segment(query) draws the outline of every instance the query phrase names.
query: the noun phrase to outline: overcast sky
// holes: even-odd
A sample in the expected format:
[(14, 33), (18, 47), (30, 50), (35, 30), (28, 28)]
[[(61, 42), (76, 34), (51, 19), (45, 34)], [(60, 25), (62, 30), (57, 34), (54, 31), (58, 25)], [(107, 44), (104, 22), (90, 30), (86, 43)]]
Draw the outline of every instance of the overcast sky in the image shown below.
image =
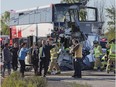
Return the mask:
[(1, 10), (0, 10), (2, 14), (4, 11), (15, 10), (19, 10), (23, 9), (32, 8), (34, 7), (47, 5), (55, 3), (59, 3), (61, 1), (59, 0), (0, 0), (1, 7), (0, 5), (1, 9), (0, 7)]

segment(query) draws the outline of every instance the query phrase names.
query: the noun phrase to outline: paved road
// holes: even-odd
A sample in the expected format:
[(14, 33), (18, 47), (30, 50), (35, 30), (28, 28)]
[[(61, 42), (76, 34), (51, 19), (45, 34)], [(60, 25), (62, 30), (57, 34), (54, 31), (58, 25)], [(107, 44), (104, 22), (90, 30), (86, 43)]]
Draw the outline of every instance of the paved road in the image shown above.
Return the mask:
[[(115, 80), (116, 78), (113, 72), (112, 72), (108, 74), (105, 72), (90, 71), (83, 71), (82, 74), (82, 78), (80, 79), (75, 79), (70, 76), (74, 73), (71, 71), (67, 72), (62, 72), (62, 74), (60, 75), (50, 75), (45, 78), (48, 80), (48, 87), (72, 87), (72, 83), (87, 84), (92, 86), (93, 87), (115, 87)], [(26, 72), (25, 75), (28, 76), (32, 76), (35, 74), (32, 72)]]
[[(48, 82), (48, 87), (71, 87), (71, 85), (72, 83), (85, 84), (91, 85), (93, 87), (115, 87), (115, 77), (113, 73), (108, 74), (104, 72), (98, 72), (87, 71), (83, 72), (83, 77), (80, 79), (75, 79), (70, 76), (52, 76), (54, 75), (50, 76), (47, 76)], [(70, 73), (72, 73), (71, 71)]]

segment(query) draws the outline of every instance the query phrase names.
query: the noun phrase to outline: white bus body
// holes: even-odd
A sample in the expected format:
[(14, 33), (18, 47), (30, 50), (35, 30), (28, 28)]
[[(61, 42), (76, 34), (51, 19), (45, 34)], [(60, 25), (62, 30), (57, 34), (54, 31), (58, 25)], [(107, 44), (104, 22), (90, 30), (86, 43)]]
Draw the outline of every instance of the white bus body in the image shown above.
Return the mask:
[[(53, 24), (52, 23), (40, 23), (40, 24), (18, 25), (18, 26), (16, 26), (16, 31), (18, 33), (18, 30), (21, 30), (21, 35), (22, 35), (22, 37), (28, 37), (28, 36), (36, 36), (37, 31), (38, 32), (38, 37), (46, 37), (48, 34), (51, 34), (51, 30), (53, 30)], [(36, 29), (36, 28), (38, 28)], [(37, 29), (39, 29), (37, 30)]]

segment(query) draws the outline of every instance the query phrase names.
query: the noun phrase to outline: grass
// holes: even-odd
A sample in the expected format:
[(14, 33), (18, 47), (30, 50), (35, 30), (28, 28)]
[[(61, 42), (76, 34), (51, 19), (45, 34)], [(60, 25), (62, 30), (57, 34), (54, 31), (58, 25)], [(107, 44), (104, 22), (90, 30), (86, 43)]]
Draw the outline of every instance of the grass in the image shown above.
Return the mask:
[(47, 85), (47, 81), (42, 77), (35, 76), (22, 78), (20, 74), (21, 73), (16, 72), (12, 74), (4, 79), (2, 84), (1, 87), (46, 87)]

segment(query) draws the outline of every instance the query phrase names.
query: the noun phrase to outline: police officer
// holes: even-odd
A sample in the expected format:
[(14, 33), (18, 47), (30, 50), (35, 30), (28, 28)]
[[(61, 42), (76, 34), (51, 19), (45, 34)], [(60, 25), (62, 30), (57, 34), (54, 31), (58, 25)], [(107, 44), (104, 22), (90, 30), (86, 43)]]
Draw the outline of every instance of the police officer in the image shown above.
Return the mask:
[(111, 65), (113, 64), (113, 69), (115, 74), (115, 61), (116, 53), (115, 49), (116, 45), (115, 40), (114, 38), (111, 42), (109, 53), (108, 62), (107, 63), (106, 72), (107, 70), (108, 74), (111, 69)]
[(96, 70), (100, 70), (101, 66), (101, 62), (100, 59), (102, 56), (102, 49), (98, 42), (99, 41), (95, 41), (93, 42), (94, 44), (94, 54), (95, 58), (94, 69)]
[(81, 70), (82, 56), (82, 46), (81, 42), (80, 44), (78, 40), (74, 39), (72, 41), (73, 45), (71, 51), (72, 54), (74, 51), (74, 61), (73, 59), (74, 65), (74, 75), (71, 77), (78, 78), (82, 78)]

